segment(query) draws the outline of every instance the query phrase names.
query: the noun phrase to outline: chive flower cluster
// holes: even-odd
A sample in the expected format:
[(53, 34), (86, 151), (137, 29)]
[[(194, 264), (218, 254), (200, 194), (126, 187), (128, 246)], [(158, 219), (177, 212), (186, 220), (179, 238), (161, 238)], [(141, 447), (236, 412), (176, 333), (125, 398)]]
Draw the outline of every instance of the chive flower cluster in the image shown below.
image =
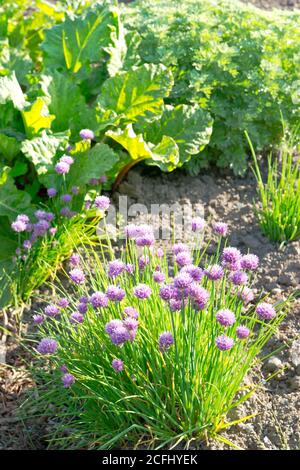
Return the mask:
[[(69, 279), (75, 292), (70, 298), (62, 297), (46, 306), (41, 314), (35, 315), (34, 322), (46, 331), (45, 322), (59, 322), (67, 320), (68, 326), (72, 332), (84, 332), (90, 323), (96, 321), (99, 346), (109, 361), (109, 367), (112, 373), (121, 374), (134, 367), (127, 356), (131, 350), (139, 351), (141, 342), (149, 337), (149, 348), (154, 348), (161, 361), (175, 361), (179, 331), (184, 327), (184, 336), (191, 335), (197, 341), (198, 329), (188, 329), (189, 322), (205, 322), (209, 342), (205, 336), (198, 341), (208, 341), (209, 347), (214, 349), (216, 356), (221, 358), (251, 344), (256, 334), (252, 325), (272, 321), (276, 314), (276, 308), (266, 301), (253, 305), (254, 293), (251, 287), (251, 281), (259, 263), (258, 257), (253, 254), (242, 254), (237, 248), (229, 246), (223, 247), (223, 237), (227, 235), (228, 225), (217, 221), (213, 226), (213, 231), (219, 238), (219, 257), (202, 256), (199, 262), (189, 244), (179, 242), (174, 244), (168, 257), (161, 247), (156, 250), (154, 232), (151, 226), (130, 224), (125, 227), (126, 249), (121, 258), (103, 262), (103, 272), (99, 278), (85, 267), (79, 254), (74, 252), (69, 260)], [(60, 339), (44, 337), (38, 345), (36, 350), (41, 354), (57, 354)], [(197, 218), (193, 223), (193, 232), (205, 234), (206, 226), (205, 220)], [(70, 387), (75, 381), (75, 377), (66, 370), (62, 378), (63, 387)], [(106, 210), (110, 203), (108, 198), (101, 196), (97, 203), (100, 210)], [(25, 226), (29, 221), (21, 218), (17, 220)], [(156, 324), (155, 334), (152, 331), (152, 324)], [(155, 352), (151, 349), (149, 356)]]

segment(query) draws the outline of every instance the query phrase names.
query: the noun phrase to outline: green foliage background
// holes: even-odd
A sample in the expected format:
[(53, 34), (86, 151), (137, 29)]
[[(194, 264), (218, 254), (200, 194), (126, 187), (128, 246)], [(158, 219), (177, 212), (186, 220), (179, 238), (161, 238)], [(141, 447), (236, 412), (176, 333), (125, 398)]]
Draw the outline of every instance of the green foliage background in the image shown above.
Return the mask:
[(244, 136), (244, 130), (248, 131), (254, 146), (258, 150), (277, 143), (282, 133), (280, 110), (288, 123), (293, 126), (300, 119), (300, 11), (264, 11), (234, 0), (142, 0), (138, 0), (124, 7), (125, 24), (129, 29), (138, 30), (142, 38), (139, 48), (139, 53), (143, 62), (162, 63), (172, 71), (174, 78), (174, 86), (167, 101), (173, 105), (186, 104), (196, 104), (211, 114), (214, 120), (213, 131), (209, 144), (202, 153), (188, 162), (188, 168), (192, 173), (196, 173), (211, 160), (221, 167), (230, 167), (237, 174), (243, 174), (246, 168), (246, 161), (248, 146)]

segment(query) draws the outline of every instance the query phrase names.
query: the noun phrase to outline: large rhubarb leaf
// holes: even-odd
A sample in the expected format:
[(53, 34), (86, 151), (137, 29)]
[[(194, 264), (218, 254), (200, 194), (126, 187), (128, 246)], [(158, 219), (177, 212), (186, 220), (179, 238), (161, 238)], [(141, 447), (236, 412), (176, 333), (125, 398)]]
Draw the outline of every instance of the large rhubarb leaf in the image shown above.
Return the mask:
[(163, 111), (163, 98), (168, 96), (173, 85), (173, 80), (171, 72), (162, 65), (145, 64), (139, 67), (134, 67), (127, 72), (119, 73), (113, 77), (107, 79), (103, 85), (101, 94), (98, 98), (98, 102), (102, 108), (112, 110), (125, 120), (132, 122), (139, 120), (143, 118), (149, 121), (159, 118)]
[(179, 152), (177, 144), (171, 137), (163, 136), (161, 141), (156, 145), (150, 142), (145, 142), (142, 134), (136, 135), (131, 124), (128, 124), (125, 129), (109, 130), (105, 134), (125, 148), (133, 160), (140, 161), (145, 159), (148, 164), (159, 166), (164, 171), (172, 171), (178, 165), (179, 157)]
[(96, 3), (94, 7), (88, 10), (86, 14), (79, 17), (67, 17), (64, 22), (46, 31), (45, 36), (45, 40), (41, 46), (44, 52), (44, 65), (49, 68), (67, 70), (77, 73), (83, 66), (98, 62), (103, 55), (103, 48), (109, 46), (111, 42), (111, 34), (114, 29), (118, 27), (118, 10), (113, 7), (107, 7), (100, 3)]
[(197, 106), (179, 105), (175, 107), (171, 106), (166, 106), (161, 119), (154, 122), (149, 126), (143, 128), (146, 139), (158, 144), (164, 135), (168, 135), (174, 139), (178, 146), (180, 151), (180, 163), (181, 165), (193, 155), (198, 154), (209, 142), (212, 131), (212, 126), (213, 122), (211, 117), (208, 113)]
[(23, 141), (21, 146), (21, 150), (29, 161), (33, 163), (38, 174), (42, 174), (46, 173), (52, 167), (54, 162), (54, 158), (58, 150), (62, 150), (66, 148), (68, 141), (68, 133), (63, 134), (51, 135), (46, 133), (44, 130), (40, 136), (35, 138), (31, 140), (27, 140)]

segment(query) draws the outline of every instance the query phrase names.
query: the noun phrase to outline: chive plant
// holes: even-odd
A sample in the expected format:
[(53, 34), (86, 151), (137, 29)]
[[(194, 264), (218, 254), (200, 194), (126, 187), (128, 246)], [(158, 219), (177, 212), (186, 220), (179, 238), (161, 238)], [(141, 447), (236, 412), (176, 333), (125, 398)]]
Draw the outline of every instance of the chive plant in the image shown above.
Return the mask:
[(257, 189), (260, 200), (260, 207), (254, 206), (254, 210), (259, 224), (264, 234), (273, 242), (286, 242), (294, 240), (298, 238), (300, 234), (300, 159), (294, 155), (297, 139), (296, 139), (298, 128), (288, 140), (284, 138), (280, 153), (278, 159), (270, 153), (268, 157), (268, 172), (266, 182), (263, 181), (262, 175), (252, 143), (247, 133), (246, 135), (251, 151), (253, 159), (253, 172), (257, 182)]
[[(273, 305), (262, 296), (255, 297), (251, 288), (259, 261), (255, 254), (242, 254), (237, 248), (226, 246), (226, 234), (228, 227), (223, 223), (214, 223), (212, 239), (207, 240), (205, 221), (198, 219), (192, 223), (197, 247), (182, 243), (175, 243), (169, 255), (160, 247), (156, 248), (152, 228), (146, 225), (130, 225), (126, 227), (126, 242), (117, 260), (109, 239), (98, 250), (90, 249), (83, 253), (74, 253), (65, 272), (70, 282), (56, 282), (54, 300), (34, 315), (37, 331), (33, 341), (36, 360), (33, 372), (38, 388), (33, 405), (42, 415), (57, 416), (55, 428), (48, 437), (50, 447), (69, 448), (107, 449), (118, 446), (137, 447), (141, 445), (151, 448), (173, 447), (183, 440), (187, 448), (191, 440), (202, 439), (206, 436), (222, 439), (218, 433), (231, 424), (226, 417), (229, 411), (248, 398), (255, 388), (243, 385), (243, 380), (264, 345), (275, 332), (286, 313), (286, 302)], [(214, 256), (209, 256), (205, 250), (210, 243), (216, 243)], [(103, 199), (99, 203), (103, 210), (108, 207)]]

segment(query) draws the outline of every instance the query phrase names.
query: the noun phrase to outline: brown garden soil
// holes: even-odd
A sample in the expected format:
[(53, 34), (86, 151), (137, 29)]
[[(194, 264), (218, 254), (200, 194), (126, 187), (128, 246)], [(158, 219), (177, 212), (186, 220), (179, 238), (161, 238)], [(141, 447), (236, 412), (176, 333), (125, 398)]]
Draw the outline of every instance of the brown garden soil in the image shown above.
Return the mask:
[[(194, 178), (179, 171), (168, 174), (162, 174), (142, 167), (132, 170), (113, 195), (113, 201), (117, 204), (119, 196), (128, 195), (128, 204), (139, 203), (146, 205), (149, 210), (151, 204), (172, 204), (177, 203), (195, 209), (204, 209), (205, 218), (225, 221), (230, 225), (230, 244), (239, 248), (244, 252), (248, 250), (259, 255), (261, 262), (256, 284), (257, 288), (271, 291), (271, 299), (275, 301), (286, 297), (298, 287), (300, 276), (300, 241), (296, 241), (282, 247), (269, 242), (262, 234), (254, 216), (252, 202), (256, 197), (256, 187), (254, 178), (250, 173), (244, 178), (235, 178), (225, 173), (210, 171)], [(292, 306), (277, 335), (270, 340), (263, 352), (263, 357), (271, 352), (276, 353), (253, 370), (246, 379), (248, 382), (261, 383), (260, 387), (247, 402), (229, 417), (233, 420), (255, 413), (255, 417), (231, 428), (224, 435), (236, 445), (246, 449), (300, 449), (300, 439), (300, 301), (298, 300)], [(6, 355), (6, 364), (1, 366), (0, 359), (0, 449), (40, 449), (46, 447), (45, 434), (51, 430), (51, 419), (41, 417), (23, 423), (18, 413), (18, 409), (29, 389), (35, 387), (27, 368), (31, 360), (14, 338), (18, 334), (16, 312), (9, 312), (1, 321), (12, 334), (0, 341), (0, 355), (3, 361)], [(300, 0), (252, 0), (260, 7), (289, 7), (300, 6)], [(24, 312), (24, 320), (21, 331), (24, 336), (31, 326), (31, 319), (35, 306)], [(206, 448), (215, 449), (230, 447), (210, 441)], [(272, 380), (266, 381), (273, 372), (278, 372)]]

